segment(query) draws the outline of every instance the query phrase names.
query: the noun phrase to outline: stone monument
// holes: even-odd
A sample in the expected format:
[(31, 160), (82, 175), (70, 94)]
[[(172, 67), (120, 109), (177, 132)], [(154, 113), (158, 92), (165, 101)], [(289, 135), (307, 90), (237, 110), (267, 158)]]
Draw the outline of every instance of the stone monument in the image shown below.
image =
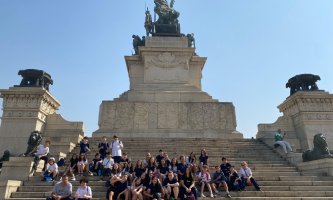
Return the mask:
[[(65, 138), (64, 143), (58, 145), (61, 146), (65, 146), (65, 143), (72, 142), (74, 146), (83, 133), (83, 122), (68, 122), (56, 114), (56, 110), (60, 107), (60, 103), (49, 91), (49, 85), (54, 83), (50, 75), (44, 71), (35, 69), (28, 69), (26, 70), (20, 70), (19, 73), (22, 77), (21, 85), (16, 85), (7, 89), (0, 89), (0, 97), (3, 98), (3, 112), (1, 120), (0, 135), (0, 152), (8, 150), (15, 156), (25, 153), (27, 148), (27, 142), (32, 131), (41, 131), (43, 138), (52, 140), (53, 141), (58, 137), (67, 136), (71, 136), (71, 138)], [(55, 150), (57, 144), (53, 143), (52, 149)], [(58, 124), (56, 128), (51, 127), (54, 123)], [(66, 126), (66, 130), (62, 128)], [(68, 150), (62, 152), (67, 153)], [(65, 148), (60, 149), (58, 152)]]
[(117, 134), (121, 137), (151, 137), (200, 138), (204, 137), (209, 138), (242, 138), (242, 134), (236, 131), (236, 123), (235, 108), (231, 102), (219, 102), (213, 98), (201, 89), (201, 85), (202, 71), (207, 58), (205, 57), (200, 57), (195, 54), (195, 48), (190, 47), (188, 37), (179, 33), (180, 27), (178, 20), (179, 13), (173, 9), (173, 0), (169, 6), (164, 0), (155, 0), (155, 11), (159, 16), (159, 20), (154, 22), (155, 30), (151, 36), (146, 36), (144, 45), (136, 46), (136, 54), (131, 56), (125, 56), (126, 65), (130, 81), (130, 89), (119, 96), (120, 97), (110, 101), (103, 101), (100, 106), (99, 119), (99, 129), (94, 132), (93, 136), (100, 136)]
[(316, 134), (321, 133), (325, 134), (329, 146), (333, 146), (333, 95), (323, 90), (319, 90), (315, 82), (321, 78), (316, 75), (306, 74), (302, 74), (290, 78), (286, 86), (291, 88), (291, 95), (281, 104), (278, 107), (283, 114), (274, 124), (259, 124), (257, 138), (272, 146), (274, 142), (274, 132), (279, 128), (287, 132), (287, 139), (297, 151), (302, 152), (313, 148), (313, 139)]

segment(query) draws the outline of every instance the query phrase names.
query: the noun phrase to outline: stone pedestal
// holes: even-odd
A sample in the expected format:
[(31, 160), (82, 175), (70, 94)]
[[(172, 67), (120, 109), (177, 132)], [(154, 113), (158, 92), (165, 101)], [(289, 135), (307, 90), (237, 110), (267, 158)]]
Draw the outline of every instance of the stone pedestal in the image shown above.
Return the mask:
[(107, 102), (103, 102), (100, 109), (99, 129), (93, 136), (115, 134), (125, 137), (160, 137), (173, 138), (177, 137), (184, 138), (223, 138), (227, 139), (234, 138), (243, 138), (240, 133), (235, 132), (236, 123), (234, 106), (230, 103), (225, 103), (213, 102), (205, 103), (201, 102), (193, 103), (187, 103), (181, 102), (177, 103), (155, 102), (148, 103), (142, 102), (121, 102), (111, 101)]
[(127, 67), (130, 81), (130, 89), (112, 101), (103, 101), (100, 107), (99, 120), (99, 129), (94, 132), (93, 136), (111, 135), (115, 134), (125, 137), (177, 137), (181, 138), (191, 137), (202, 138), (200, 137), (219, 138), (242, 138), (242, 134), (236, 131), (236, 124), (235, 109), (232, 103), (223, 103), (219, 102), (206, 93), (201, 90), (201, 84), (202, 72), (206, 59), (205, 57), (199, 57), (194, 54), (195, 48), (188, 48), (188, 42), (187, 37), (147, 37), (145, 46), (139, 48), (139, 54), (125, 57)]
[(47, 116), (54, 113), (59, 108), (60, 104), (48, 91), (40, 87), (12, 87), (5, 90), (0, 90), (1, 97), (3, 98), (3, 115), (1, 119), (0, 138), (0, 152), (3, 152), (8, 149), (12, 155), (17, 155), (25, 152), (27, 147), (27, 142), (31, 132), (35, 130), (42, 131), (45, 125)]
[[(18, 180), (22, 181), (27, 180), (33, 175), (32, 166), (33, 168), (33, 158), (31, 157), (11, 157), (9, 161), (3, 163), (2, 171), (1, 172), (0, 176), (0, 180)], [(43, 163), (44, 162), (40, 162), (39, 164)]]
[(326, 136), (328, 144), (331, 150), (333, 147), (333, 95), (323, 91), (299, 91), (286, 99), (282, 104), (278, 106), (280, 112), (283, 112), (283, 116), (278, 119), (274, 124), (259, 124), (257, 138), (261, 138), (263, 141), (270, 139), (274, 143), (274, 133), (279, 127), (283, 131), (287, 131), (287, 135), (286, 140), (291, 143), (295, 143), (296, 148), (298, 148), (302, 151), (313, 148), (313, 138), (315, 134), (322, 133)]
[(303, 174), (308, 174), (320, 176), (333, 176), (333, 159), (331, 158), (325, 158), (327, 159), (323, 159), (306, 162), (299, 163), (297, 166), (299, 170), (303, 172)]
[(0, 199), (8, 199), (10, 198), (12, 193), (17, 191), (17, 190), (23, 183), (22, 181), (6, 180), (0, 180)]

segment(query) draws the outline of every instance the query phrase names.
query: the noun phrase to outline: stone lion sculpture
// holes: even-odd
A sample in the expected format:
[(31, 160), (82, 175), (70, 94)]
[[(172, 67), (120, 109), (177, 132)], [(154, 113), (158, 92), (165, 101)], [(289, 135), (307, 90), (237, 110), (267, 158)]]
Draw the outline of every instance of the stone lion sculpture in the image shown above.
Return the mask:
[(33, 154), (37, 149), (38, 145), (40, 145), (42, 141), (42, 133), (38, 131), (34, 131), (32, 132), (31, 132), (28, 142), (27, 141), (28, 146), (26, 152), (21, 156), (32, 156)]
[(321, 133), (315, 134), (313, 142), (314, 146), (312, 150), (308, 150), (302, 153), (304, 154), (302, 154), (303, 162), (304, 162), (321, 159), (326, 158), (332, 158), (333, 156), (330, 152), (328, 146), (326, 139), (326, 137)]

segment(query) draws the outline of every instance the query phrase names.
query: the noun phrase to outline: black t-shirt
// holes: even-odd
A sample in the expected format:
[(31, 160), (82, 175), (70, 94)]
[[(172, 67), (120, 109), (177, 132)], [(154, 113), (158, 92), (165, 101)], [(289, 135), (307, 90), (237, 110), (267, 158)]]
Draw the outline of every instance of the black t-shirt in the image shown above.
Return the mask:
[(193, 181), (193, 177), (191, 175), (188, 177), (185, 176), (185, 174), (182, 178), (183, 182), (184, 180), (184, 185), (188, 188), (192, 185)]
[(234, 183), (235, 181), (239, 176), (237, 172), (235, 170), (230, 176), (229, 181), (231, 182), (229, 183)]
[(100, 149), (99, 152), (102, 156), (105, 156), (107, 151), (109, 147), (109, 145), (106, 141), (106, 143), (99, 143), (98, 148), (102, 147), (104, 147)]
[(145, 173), (145, 169), (140, 168), (136, 168), (134, 169), (135, 175), (136, 177), (140, 177), (143, 173), (144, 171)]
[(161, 161), (164, 157), (165, 156), (157, 155), (156, 157), (156, 161), (157, 163), (161, 163)]
[(152, 182), (148, 187), (150, 190), (150, 194), (152, 195), (157, 193), (161, 193), (161, 185), (158, 183), (154, 185)]
[(169, 171), (169, 167), (168, 166), (162, 167), (164, 166), (159, 166), (158, 168), (160, 172), (160, 173), (165, 174)]
[(181, 172), (179, 173), (185, 174), (186, 166), (186, 164), (179, 163), (177, 166), (177, 170)]
[(169, 178), (165, 178), (163, 182), (163, 186), (166, 186), (168, 184), (174, 184), (178, 182), (176, 178), (173, 178), (171, 181)]
[(121, 162), (125, 162), (129, 163), (129, 159), (127, 158), (125, 159), (121, 158)]
[(71, 168), (72, 167), (77, 164), (78, 160), (77, 158), (73, 159), (71, 157), (70, 164)]
[(154, 173), (156, 166), (152, 165), (148, 165), (147, 167), (148, 171), (153, 171)]
[(221, 169), (226, 177), (228, 177), (230, 173), (230, 169), (231, 165), (230, 163), (223, 164), (223, 162), (220, 166)]
[(201, 154), (199, 158), (200, 162), (201, 162), (205, 165), (207, 165), (208, 158), (207, 154), (206, 156), (202, 155)]

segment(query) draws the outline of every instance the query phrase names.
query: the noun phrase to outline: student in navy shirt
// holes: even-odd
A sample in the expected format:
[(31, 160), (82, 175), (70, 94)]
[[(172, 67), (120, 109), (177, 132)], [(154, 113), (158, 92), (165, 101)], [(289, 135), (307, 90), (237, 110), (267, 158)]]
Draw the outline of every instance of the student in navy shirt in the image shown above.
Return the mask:
[(133, 171), (134, 171), (134, 177), (139, 177), (146, 171), (144, 167), (143, 166), (143, 162), (140, 160), (138, 160), (135, 167)]
[(215, 170), (216, 170), (214, 174), (213, 175), (213, 180), (210, 181), (213, 192), (214, 190), (215, 194), (217, 194), (219, 193), (218, 188), (223, 187), (226, 191), (227, 195), (226, 193), (227, 198), (231, 198), (228, 187), (227, 182), (227, 178), (221, 169), (217, 166), (215, 166)]
[(229, 177), (228, 188), (232, 191), (236, 191), (244, 189), (244, 185), (243, 187), (242, 182), (237, 172), (234, 167), (235, 166), (231, 166), (230, 169), (230, 173)]
[(145, 193), (147, 197), (151, 200), (156, 199), (160, 199), (164, 196), (163, 193), (163, 188), (157, 176), (154, 176), (151, 183), (149, 185), (146, 193)]
[(207, 153), (205, 149), (202, 149), (201, 152), (199, 159), (200, 163), (202, 163), (202, 165), (208, 165), (208, 157)]
[(163, 150), (160, 149), (159, 151), (159, 155), (155, 156), (157, 157), (155, 158), (157, 163), (160, 164), (162, 159), (164, 158), (164, 154)]
[(80, 144), (80, 154), (83, 154), (81, 153), (85, 154), (90, 151), (88, 140), (88, 138), (86, 137), (84, 137)]
[(185, 156), (180, 156), (180, 163), (177, 165), (177, 169), (178, 179), (182, 179), (181, 178), (185, 173), (186, 167), (186, 163)]
[(158, 166), (158, 172), (161, 180), (163, 181), (166, 176), (168, 171), (169, 171), (169, 164), (168, 166), (165, 160), (166, 159), (163, 159), (161, 160), (161, 164), (162, 165)]
[(220, 165), (220, 169), (223, 171), (224, 175), (228, 178), (230, 174), (230, 170), (231, 164), (226, 161), (228, 160), (224, 157), (222, 157), (222, 164)]
[(102, 160), (106, 157), (107, 151), (109, 148), (109, 142), (108, 144), (106, 136), (103, 136), (101, 143), (98, 144), (99, 153)]
[(102, 164), (103, 160), (101, 158), (99, 153), (96, 153), (94, 159), (92, 159), (92, 161), (89, 166), (89, 171), (93, 173), (93, 174), (97, 176), (101, 176), (102, 175), (102, 171), (103, 167)]
[(173, 198), (176, 199), (178, 198), (179, 190), (179, 184), (172, 171), (169, 171), (168, 174), (167, 178), (164, 179), (163, 183), (164, 189), (164, 193), (167, 194), (167, 199), (171, 199), (170, 198), (172, 195), (173, 192)]
[(193, 177), (191, 173), (191, 167), (187, 167), (185, 171), (185, 173), (180, 182), (180, 188), (179, 190), (180, 196), (182, 200), (186, 199), (186, 196), (189, 196), (194, 195), (195, 200), (197, 200), (198, 196), (198, 194), (197, 190), (195, 186), (195, 182)]

